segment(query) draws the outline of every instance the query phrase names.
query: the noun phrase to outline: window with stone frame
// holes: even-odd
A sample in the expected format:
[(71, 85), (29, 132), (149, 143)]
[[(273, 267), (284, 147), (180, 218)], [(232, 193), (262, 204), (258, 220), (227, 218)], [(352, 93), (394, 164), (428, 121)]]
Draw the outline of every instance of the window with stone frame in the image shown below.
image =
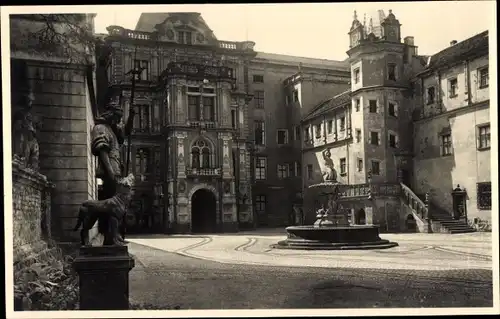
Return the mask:
[(304, 139), (305, 141), (309, 141), (311, 139), (310, 136), (310, 128), (309, 126), (305, 128), (304, 131)]
[(198, 121), (201, 119), (200, 112), (200, 96), (188, 95), (188, 119), (191, 121)]
[(378, 109), (377, 100), (369, 100), (369, 112), (372, 113), (377, 113)]
[(258, 214), (265, 214), (266, 210), (266, 201), (267, 203), (266, 196), (264, 195), (256, 195), (255, 200), (255, 209)]
[(300, 141), (300, 136), (301, 130), (300, 126), (295, 126), (295, 139), (296, 141)]
[(253, 83), (264, 83), (264, 77), (265, 76), (256, 74), (254, 75), (253, 76)]
[(287, 178), (289, 177), (290, 169), (289, 164), (287, 163), (283, 164), (278, 164), (277, 167), (277, 174), (278, 178), (282, 179)]
[(395, 134), (390, 133), (388, 134), (389, 136), (389, 146), (392, 148), (397, 148), (397, 135)]
[(139, 81), (148, 81), (150, 80), (149, 75), (150, 77), (149, 61), (145, 60), (134, 59), (134, 69), (138, 71), (142, 71), (137, 75), (136, 80)]
[(294, 90), (293, 93), (293, 101), (295, 102), (299, 102), (299, 95), (298, 90)]
[(315, 131), (315, 136), (317, 139), (321, 138), (321, 124), (316, 124), (318, 125), (314, 125)]
[(186, 31), (178, 31), (178, 42), (182, 44), (192, 44), (192, 32)]
[(363, 159), (359, 158), (357, 160), (357, 168), (358, 172), (362, 172), (363, 170)]
[(490, 123), (486, 124), (480, 125), (477, 128), (477, 134), (478, 138), (477, 145), (478, 150), (485, 150), (491, 148), (491, 144)]
[(232, 109), (231, 112), (231, 126), (233, 129), (237, 128), (237, 111), (234, 109)]
[(361, 130), (360, 129), (356, 129), (356, 136), (355, 136), (357, 144), (358, 143), (360, 143), (362, 138), (361, 134)]
[(151, 118), (150, 117), (150, 112), (151, 106), (149, 105), (137, 105), (136, 107), (138, 111), (134, 118), (133, 127), (135, 132), (148, 132), (150, 129)]
[(479, 182), (481, 183), (477, 183), (477, 206), (479, 210), (490, 210), (492, 201), (491, 198), (491, 182)]
[(435, 102), (435, 87), (433, 86), (431, 86), (427, 88), (427, 95), (426, 93), (427, 101), (427, 105), (434, 104)]
[(307, 167), (307, 176), (308, 180), (312, 180), (314, 179), (314, 175), (313, 166), (312, 164), (308, 164)]
[(341, 175), (345, 175), (347, 172), (347, 163), (346, 158), (340, 158), (339, 162), (340, 172)]
[(203, 96), (203, 117), (204, 121), (214, 121), (215, 119), (215, 97), (207, 96)]
[(328, 134), (332, 134), (333, 130), (333, 120), (328, 120), (327, 124), (327, 128)]
[(452, 140), (451, 133), (445, 133), (440, 136), (441, 140), (441, 146), (440, 144), (441, 152), (441, 156), (448, 156), (452, 154)]
[(387, 67), (388, 73), (388, 80), (392, 81), (396, 81), (396, 64), (394, 63), (389, 63)]
[(254, 122), (255, 143), (257, 145), (261, 146), (265, 145), (265, 122), (261, 120), (258, 120)]
[(204, 168), (212, 168), (212, 152), (209, 143), (202, 139), (198, 139), (193, 145), (191, 149), (191, 168), (197, 168), (195, 169)]
[(346, 121), (346, 120), (345, 116), (341, 116), (340, 119), (340, 131), (345, 131)]
[(478, 70), (479, 84), (479, 88), (481, 89), (485, 88), (489, 86), (489, 69), (488, 67), (484, 67)]
[(388, 114), (393, 117), (398, 117), (398, 107), (396, 103), (394, 102), (389, 102), (388, 105)]
[(294, 161), (295, 175), (296, 177), (300, 177), (302, 176), (301, 171), (301, 163), (297, 161), (295, 163)]
[(458, 94), (458, 82), (457, 78), (452, 78), (448, 80), (448, 89), (449, 97), (452, 98), (456, 97)]
[(255, 108), (262, 109), (264, 109), (265, 105), (265, 101), (264, 100), (265, 96), (264, 91), (260, 90), (256, 90), (258, 91), (254, 91), (254, 97), (253, 97), (255, 105)]
[(288, 144), (288, 130), (284, 129), (278, 129), (277, 132), (277, 144), (279, 145), (283, 145)]
[(258, 180), (266, 180), (267, 176), (267, 159), (268, 158), (259, 156), (255, 158), (255, 179)]
[(135, 175), (139, 176), (140, 180), (147, 180), (149, 176), (151, 168), (150, 161), (150, 154), (149, 149), (145, 148), (139, 148), (136, 150), (135, 163)]
[(360, 68), (357, 68), (353, 70), (353, 79), (355, 84), (359, 83), (360, 81)]
[(359, 98), (355, 99), (355, 108), (356, 112), (359, 112), (361, 108), (361, 102)]
[(375, 160), (371, 160), (371, 171), (372, 175), (380, 175), (380, 161)]
[(371, 133), (370, 131), (370, 144), (373, 145), (380, 145), (379, 133), (377, 132), (372, 131)]

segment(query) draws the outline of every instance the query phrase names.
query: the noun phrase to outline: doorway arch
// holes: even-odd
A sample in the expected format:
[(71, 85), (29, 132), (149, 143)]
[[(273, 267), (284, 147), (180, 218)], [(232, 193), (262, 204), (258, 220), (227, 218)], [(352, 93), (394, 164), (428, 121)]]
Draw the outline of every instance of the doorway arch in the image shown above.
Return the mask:
[(356, 212), (355, 217), (355, 224), (359, 225), (363, 225), (366, 224), (366, 215), (364, 209), (360, 209)]
[(417, 224), (415, 219), (413, 215), (411, 214), (409, 214), (406, 218), (405, 222), (406, 228), (407, 231), (413, 233), (417, 232)]
[(201, 188), (194, 192), (191, 198), (191, 233), (211, 233), (216, 232), (216, 213), (217, 201), (214, 193), (207, 189)]

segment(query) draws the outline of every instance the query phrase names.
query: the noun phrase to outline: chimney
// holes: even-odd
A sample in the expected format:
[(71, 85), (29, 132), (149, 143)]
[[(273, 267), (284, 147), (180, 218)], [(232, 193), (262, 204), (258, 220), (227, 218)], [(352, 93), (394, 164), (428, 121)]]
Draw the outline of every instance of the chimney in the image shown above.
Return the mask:
[(416, 53), (416, 48), (414, 44), (414, 37), (412, 36), (408, 36), (404, 38), (405, 50), (404, 59), (404, 63), (409, 64), (411, 64), (412, 61), (414, 56), (418, 53)]
[(457, 44), (457, 40), (453, 40), (450, 42), (450, 46), (456, 45)]

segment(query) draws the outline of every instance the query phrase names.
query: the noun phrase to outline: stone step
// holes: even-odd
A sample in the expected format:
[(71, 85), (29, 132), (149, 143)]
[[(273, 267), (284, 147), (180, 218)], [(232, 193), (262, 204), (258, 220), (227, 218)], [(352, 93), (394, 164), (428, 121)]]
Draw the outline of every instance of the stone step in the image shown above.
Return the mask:
[(470, 229), (458, 230), (450, 230), (449, 233), (452, 234), (469, 233), (475, 232), (476, 230), (471, 228)]

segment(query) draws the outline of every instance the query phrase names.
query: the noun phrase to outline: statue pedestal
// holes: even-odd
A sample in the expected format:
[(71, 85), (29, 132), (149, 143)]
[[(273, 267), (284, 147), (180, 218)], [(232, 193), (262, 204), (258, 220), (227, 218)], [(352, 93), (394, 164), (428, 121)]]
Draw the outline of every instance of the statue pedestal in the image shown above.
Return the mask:
[(79, 255), (75, 260), (73, 266), (79, 277), (80, 301), (80, 310), (129, 310), (129, 272), (135, 265), (134, 259), (129, 255), (127, 246), (102, 246), (100, 247), (81, 247)]

